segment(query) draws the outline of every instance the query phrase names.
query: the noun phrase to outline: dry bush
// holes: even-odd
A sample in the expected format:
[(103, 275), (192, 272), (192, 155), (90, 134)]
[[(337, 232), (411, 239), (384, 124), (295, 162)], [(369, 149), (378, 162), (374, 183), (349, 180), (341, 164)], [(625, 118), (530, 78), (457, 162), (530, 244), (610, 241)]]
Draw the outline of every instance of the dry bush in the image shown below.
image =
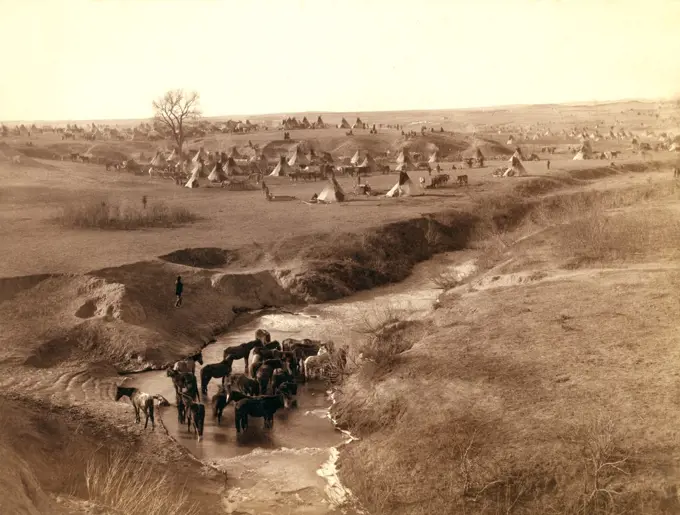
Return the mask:
[(387, 301), (379, 304), (374, 302), (369, 309), (357, 308), (356, 313), (357, 324), (352, 330), (363, 335), (369, 335), (374, 336), (379, 333), (388, 325), (399, 321), (399, 315), (409, 311), (408, 306), (400, 306), (399, 304)]
[(452, 289), (461, 284), (462, 280), (459, 273), (452, 271), (446, 271), (432, 277), (432, 282), (439, 288), (446, 290)]
[(166, 473), (161, 473), (152, 466), (134, 461), (131, 454), (120, 451), (115, 451), (102, 458), (95, 457), (86, 462), (85, 479), (89, 500), (101, 505), (107, 506), (127, 515), (199, 515), (198, 505), (189, 503), (187, 493), (171, 482)]
[(65, 206), (56, 220), (63, 226), (71, 228), (107, 229), (118, 230), (131, 230), (154, 227), (169, 228), (197, 221), (199, 217), (182, 207), (170, 207), (161, 202), (152, 203), (144, 207), (137, 207), (124, 202), (117, 203), (91, 201), (93, 202)]

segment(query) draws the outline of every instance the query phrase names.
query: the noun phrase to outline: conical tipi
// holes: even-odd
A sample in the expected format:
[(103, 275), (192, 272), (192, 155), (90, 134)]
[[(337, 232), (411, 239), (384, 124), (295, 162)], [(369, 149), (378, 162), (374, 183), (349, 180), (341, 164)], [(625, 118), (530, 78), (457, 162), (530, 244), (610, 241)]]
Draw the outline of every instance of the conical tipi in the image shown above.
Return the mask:
[(428, 163), (432, 164), (436, 164), (439, 162), (438, 151), (439, 150), (435, 150), (430, 157), (428, 161)]
[(157, 152), (155, 156), (150, 163), (151, 167), (155, 168), (159, 168), (165, 165), (165, 160), (162, 155), (160, 151), (157, 151)]
[(193, 169), (190, 178), (185, 185), (185, 187), (190, 188), (194, 188), (199, 187), (198, 179), (200, 170), (200, 165), (196, 164)]
[(350, 129), (351, 127), (345, 118), (343, 117), (340, 124), (340, 128), (343, 129)]
[(224, 166), (224, 171), (227, 176), (242, 175), (243, 173), (240, 167), (235, 162), (234, 158), (229, 157), (226, 162)]
[(423, 194), (422, 188), (411, 180), (409, 176), (406, 172), (402, 171), (401, 170), (398, 182), (394, 186), (385, 196), (388, 197), (414, 196)]
[(216, 163), (212, 171), (208, 176), (208, 180), (212, 182), (221, 182), (227, 179), (225, 174), (221, 163)]
[(510, 167), (508, 167), (502, 177), (515, 176), (522, 176), (526, 175), (526, 171), (521, 162), (514, 154), (510, 159)]
[(366, 155), (363, 161), (359, 166), (361, 168), (365, 168), (365, 167), (369, 168), (369, 172), (372, 174), (376, 172), (376, 164), (374, 160), (370, 154), (366, 152)]
[(305, 154), (304, 154), (299, 146), (296, 146), (295, 150), (293, 154), (288, 161), (288, 165), (292, 167), (293, 166), (307, 166), (311, 163)]
[(269, 175), (272, 176), (285, 176), (290, 174), (291, 169), (286, 160), (285, 156), (280, 156), (279, 161), (277, 165), (274, 169)]
[(318, 195), (317, 200), (324, 202), (342, 202), (345, 200), (346, 196), (344, 192), (339, 184), (336, 179), (334, 173), (329, 180), (327, 185), (322, 192)]
[(353, 156), (350, 161), (351, 165), (356, 166), (358, 165), (360, 158), (360, 152), (358, 149)]

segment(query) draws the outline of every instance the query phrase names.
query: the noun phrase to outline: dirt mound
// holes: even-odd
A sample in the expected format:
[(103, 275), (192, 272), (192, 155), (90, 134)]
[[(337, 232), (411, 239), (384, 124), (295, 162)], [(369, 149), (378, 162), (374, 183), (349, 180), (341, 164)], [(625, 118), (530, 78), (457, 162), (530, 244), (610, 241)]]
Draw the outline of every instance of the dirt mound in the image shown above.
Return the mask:
[(513, 154), (515, 150), (510, 148), (495, 140), (487, 138), (475, 138), (468, 144), (466, 149), (462, 153), (463, 157), (475, 157), (476, 149), (479, 148), (486, 159), (492, 159), (498, 156), (509, 156)]
[(393, 143), (392, 148), (393, 153), (397, 153), (402, 149), (407, 149), (412, 153), (421, 153), (426, 158), (437, 149), (440, 158), (445, 158), (450, 156), (454, 156), (464, 150), (469, 145), (462, 136), (453, 134), (441, 133), (426, 133), (413, 138), (405, 138), (401, 137)]
[(339, 136), (335, 138), (320, 140), (319, 145), (320, 150), (331, 153), (336, 158), (352, 157), (357, 150), (361, 152), (367, 152), (375, 157), (390, 151), (394, 148), (394, 143), (398, 136), (393, 132), (380, 133), (374, 135), (368, 134), (356, 134), (352, 136)]
[(38, 152), (45, 153), (49, 153), (57, 158), (68, 157), (70, 153), (75, 152), (90, 155), (96, 160), (109, 161), (121, 161), (129, 159), (131, 155), (123, 149), (119, 148), (114, 144), (106, 143), (72, 142), (61, 142), (59, 143), (54, 143), (43, 148)]
[(262, 148), (261, 152), (266, 156), (268, 160), (273, 161), (278, 159), (282, 155), (287, 156), (290, 151), (297, 143), (293, 141), (287, 140), (275, 140), (269, 142)]
[(41, 274), (37, 275), (5, 278), (0, 278), (0, 303), (11, 299), (21, 291), (32, 288), (44, 280), (55, 277), (59, 277), (58, 275), (50, 274)]
[(218, 248), (188, 248), (186, 249), (178, 250), (168, 254), (158, 257), (160, 259), (176, 264), (198, 268), (218, 268), (227, 265), (236, 260), (236, 253)]
[(36, 167), (44, 166), (27, 156), (23, 153), (4, 142), (0, 142), (0, 163), (5, 162), (11, 162), (14, 157), (19, 156), (21, 165), (28, 165)]

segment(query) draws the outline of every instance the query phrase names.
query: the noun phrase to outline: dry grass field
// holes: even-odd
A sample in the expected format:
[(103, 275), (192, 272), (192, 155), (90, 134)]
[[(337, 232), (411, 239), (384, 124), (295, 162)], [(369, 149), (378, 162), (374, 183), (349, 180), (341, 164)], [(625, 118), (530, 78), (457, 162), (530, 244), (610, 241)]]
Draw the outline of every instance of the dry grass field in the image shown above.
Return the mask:
[[(505, 162), (489, 160), (484, 168), (451, 170), (454, 159), (441, 159), (444, 174), (468, 173), (470, 186), (447, 185), (417, 197), (351, 196), (344, 204), (316, 205), (303, 202), (322, 190), (326, 182), (292, 182), (286, 177), (265, 179), (273, 195), (296, 199), (267, 202), (261, 191), (230, 191), (217, 187), (184, 188), (164, 179), (105, 170), (104, 165), (71, 162), (60, 157), (92, 147), (90, 141), (65, 142), (50, 134), (0, 138), (0, 304), (0, 404), (4, 423), (0, 429), (0, 457), (11, 472), (0, 477), (0, 513), (191, 513), (228, 511), (224, 499), (231, 486), (222, 473), (193, 457), (159, 425), (153, 434), (133, 425), (129, 405), (112, 401), (122, 371), (157, 369), (194, 352), (228, 327), (238, 311), (329, 301), (406, 278), (416, 264), (438, 253), (465, 250), (476, 256), (478, 274), (460, 281), (444, 272), (436, 280), (443, 294), (425, 320), (384, 329), (378, 324), (347, 341), (352, 373), (340, 387), (335, 416), (360, 439), (340, 452), (341, 478), (370, 513), (679, 513), (676, 409), (678, 288), (679, 198), (670, 170), (678, 162), (671, 152), (653, 152), (644, 160), (624, 141), (594, 141), (595, 151), (622, 150), (612, 167), (607, 160), (573, 161), (567, 147), (579, 144), (559, 136), (517, 143), (527, 155), (546, 145), (559, 146), (548, 171), (545, 160), (525, 162), (527, 177), (497, 178), (491, 172)], [(585, 106), (530, 106), (488, 111), (359, 113), (365, 122), (442, 126), (447, 133), (427, 133), (407, 143), (425, 153), (436, 146), (453, 156), (481, 138), (507, 158), (512, 124), (540, 125), (556, 132), (565, 127), (621, 124), (650, 141), (643, 131), (679, 131), (668, 111), (640, 103)], [(395, 129), (346, 137), (344, 130), (291, 131), (291, 139), (343, 160), (359, 149), (392, 154), (406, 142)], [(209, 135), (188, 145), (214, 150), (257, 143), (274, 158), (283, 146), (279, 130), (245, 135)], [(90, 153), (100, 157), (152, 155), (156, 148), (169, 148), (169, 142), (96, 141)], [(399, 177), (395, 172), (366, 178), (375, 190), (386, 192)], [(185, 307), (174, 309), (173, 281), (178, 274), (185, 280)], [(327, 124), (356, 118), (356, 112), (323, 116)], [(137, 485), (125, 479), (130, 469), (143, 470)], [(354, 178), (338, 177), (346, 193), (353, 190)], [(414, 182), (428, 172), (408, 172)]]

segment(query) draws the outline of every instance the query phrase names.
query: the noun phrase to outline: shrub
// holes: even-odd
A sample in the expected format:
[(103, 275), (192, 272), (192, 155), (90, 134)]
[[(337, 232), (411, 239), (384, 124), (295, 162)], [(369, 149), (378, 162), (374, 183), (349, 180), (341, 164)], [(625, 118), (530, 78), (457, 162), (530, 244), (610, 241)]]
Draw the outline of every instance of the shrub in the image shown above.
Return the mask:
[(117, 204), (104, 201), (65, 206), (57, 218), (58, 222), (65, 227), (78, 228), (91, 228), (121, 230), (131, 230), (149, 227), (159, 227), (170, 228), (196, 221), (199, 218), (184, 207), (170, 207), (161, 202), (153, 203), (141, 209), (123, 202)]
[(102, 458), (98, 457), (91, 458), (86, 465), (85, 478), (89, 500), (101, 504), (128, 515), (198, 515), (199, 511), (198, 506), (189, 503), (187, 493), (182, 489), (178, 489), (168, 478), (167, 474), (155, 470), (152, 466), (134, 461), (130, 455), (120, 451), (116, 451)]

